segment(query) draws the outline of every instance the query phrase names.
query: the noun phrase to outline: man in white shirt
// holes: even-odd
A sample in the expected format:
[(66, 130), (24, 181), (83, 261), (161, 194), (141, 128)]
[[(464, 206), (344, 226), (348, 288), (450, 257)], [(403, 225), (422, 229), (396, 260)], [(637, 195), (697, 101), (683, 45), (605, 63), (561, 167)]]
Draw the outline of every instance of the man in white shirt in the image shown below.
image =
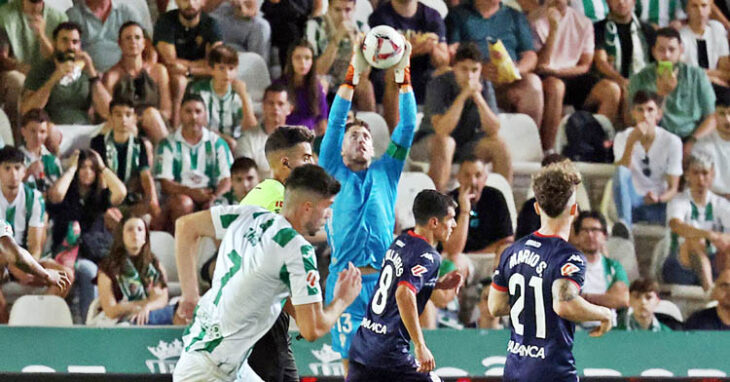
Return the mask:
[(716, 109), (715, 113), (716, 129), (712, 132), (698, 141), (693, 149), (702, 151), (712, 156), (714, 167), (715, 177), (712, 187), (712, 191), (726, 198), (730, 198), (730, 88), (716, 88)]
[(686, 177), (688, 189), (669, 203), (667, 212), (671, 234), (670, 254), (663, 267), (663, 277), (665, 282), (678, 284), (701, 285), (706, 292), (712, 288), (714, 278), (729, 266), (730, 240), (730, 202), (710, 191), (714, 175), (712, 157), (708, 154), (696, 150), (690, 155)]
[(705, 70), (711, 82), (716, 85), (728, 86), (728, 82), (723, 78), (729, 67), (728, 57), (730, 53), (727, 31), (719, 21), (710, 19), (712, 0), (689, 0), (687, 5), (688, 23), (680, 30), (684, 51), (684, 61), (689, 64), (701, 67)]
[(280, 126), (285, 125), (287, 116), (291, 113), (293, 108), (288, 96), (288, 90), (285, 85), (278, 83), (273, 83), (266, 88), (264, 92), (262, 105), (263, 115), (261, 122), (258, 127), (248, 130), (243, 131), (241, 136), (238, 140), (235, 150), (235, 157), (238, 158), (243, 156), (251, 158), (255, 161), (259, 171), (259, 175), (260, 179), (265, 179), (272, 176), (271, 169), (264, 150), (266, 142), (270, 134)]
[(637, 123), (636, 127), (629, 128), (616, 135), (613, 148), (617, 167), (613, 180), (613, 194), (618, 215), (624, 225), (629, 229), (633, 222), (641, 221), (664, 225), (666, 218), (666, 204), (676, 195), (682, 170), (682, 143), (679, 137), (668, 132), (657, 125), (662, 116), (662, 99), (654, 93), (646, 91), (638, 91), (633, 98), (632, 114)]

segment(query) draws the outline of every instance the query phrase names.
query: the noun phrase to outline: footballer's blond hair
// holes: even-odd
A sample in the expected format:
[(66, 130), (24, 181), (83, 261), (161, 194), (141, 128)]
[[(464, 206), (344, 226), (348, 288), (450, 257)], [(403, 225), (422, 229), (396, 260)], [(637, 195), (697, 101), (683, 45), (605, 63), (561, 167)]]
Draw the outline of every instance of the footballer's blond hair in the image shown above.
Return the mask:
[(533, 189), (536, 200), (540, 208), (546, 215), (552, 218), (557, 218), (570, 207), (569, 203), (573, 198), (576, 192), (576, 188), (581, 182), (581, 176), (571, 161), (567, 159), (560, 162), (553, 163), (543, 168), (533, 176)]

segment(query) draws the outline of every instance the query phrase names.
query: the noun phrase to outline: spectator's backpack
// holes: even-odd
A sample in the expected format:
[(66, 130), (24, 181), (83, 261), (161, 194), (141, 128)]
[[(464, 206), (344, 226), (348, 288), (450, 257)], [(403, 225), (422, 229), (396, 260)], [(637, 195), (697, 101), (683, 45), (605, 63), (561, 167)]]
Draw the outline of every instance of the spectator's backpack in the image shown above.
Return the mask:
[(612, 147), (612, 143), (602, 126), (590, 112), (584, 111), (577, 111), (569, 117), (565, 126), (565, 132), (567, 140), (567, 144), (563, 149), (563, 155), (574, 161), (601, 163), (613, 163), (614, 160)]

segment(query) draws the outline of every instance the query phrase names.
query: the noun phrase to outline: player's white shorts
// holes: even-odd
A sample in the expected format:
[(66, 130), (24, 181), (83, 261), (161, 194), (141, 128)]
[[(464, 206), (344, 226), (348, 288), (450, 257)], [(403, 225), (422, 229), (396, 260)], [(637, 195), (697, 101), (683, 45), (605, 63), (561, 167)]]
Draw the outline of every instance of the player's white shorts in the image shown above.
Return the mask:
[(246, 360), (237, 371), (236, 368), (221, 368), (209, 357), (208, 353), (201, 351), (194, 351), (190, 352), (183, 352), (175, 367), (173, 375), (173, 382), (180, 382), (190, 381), (201, 382), (264, 382), (250, 367)]

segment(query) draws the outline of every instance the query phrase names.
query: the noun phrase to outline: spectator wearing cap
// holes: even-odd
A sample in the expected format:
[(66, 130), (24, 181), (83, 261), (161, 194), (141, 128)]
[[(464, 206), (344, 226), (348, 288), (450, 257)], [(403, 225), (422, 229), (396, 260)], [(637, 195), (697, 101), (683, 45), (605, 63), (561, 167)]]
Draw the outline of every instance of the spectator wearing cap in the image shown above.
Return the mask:
[(730, 270), (724, 270), (718, 277), (712, 291), (711, 297), (713, 301), (717, 301), (717, 306), (698, 311), (691, 315), (687, 320), (685, 324), (685, 330), (720, 330), (725, 331), (730, 330)]
[(639, 278), (630, 284), (629, 291), (630, 296), (629, 301), (631, 309), (630, 313), (626, 312), (618, 319), (617, 330), (638, 331), (649, 331), (654, 332), (671, 331), (672, 329), (659, 320), (655, 312), (660, 300), (658, 294), (659, 289), (656, 280)]
[(717, 98), (715, 112), (716, 129), (707, 135), (699, 139), (693, 150), (699, 150), (707, 153), (712, 156), (712, 161), (714, 166), (715, 178), (712, 187), (712, 191), (726, 198), (730, 198), (730, 89), (724, 88), (716, 88), (716, 92)]
[(628, 128), (615, 136), (613, 149), (617, 167), (613, 180), (613, 195), (619, 219), (618, 225), (623, 225), (626, 232), (630, 232), (631, 223), (641, 221), (664, 225), (666, 221), (666, 205), (678, 192), (679, 178), (682, 174), (682, 163), (681, 140), (675, 135), (670, 133), (657, 125), (662, 115), (662, 97), (652, 92), (638, 90), (633, 99), (632, 115), (636, 122), (636, 126)]
[(714, 168), (711, 156), (695, 149), (689, 156), (685, 177), (688, 188), (669, 203), (667, 212), (671, 236), (670, 254), (663, 267), (663, 277), (666, 282), (676, 284), (701, 285), (706, 292), (711, 289), (714, 277), (730, 265), (730, 202), (710, 191), (714, 176)]

